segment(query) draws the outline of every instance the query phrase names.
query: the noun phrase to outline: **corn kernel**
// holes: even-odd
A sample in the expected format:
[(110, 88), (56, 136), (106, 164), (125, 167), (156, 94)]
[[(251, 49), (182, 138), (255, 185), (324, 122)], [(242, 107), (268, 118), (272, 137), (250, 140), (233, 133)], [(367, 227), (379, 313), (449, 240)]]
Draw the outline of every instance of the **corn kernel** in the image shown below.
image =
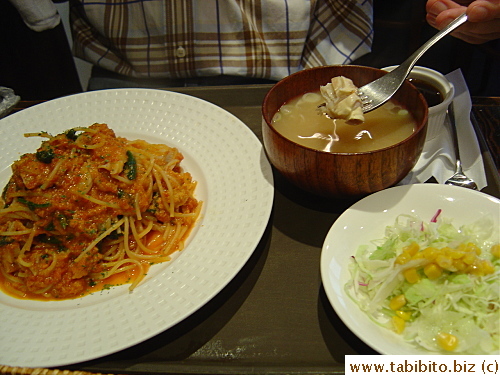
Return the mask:
[(462, 259), (464, 263), (468, 265), (472, 265), (477, 258), (476, 254), (471, 252), (467, 252)]
[(473, 243), (468, 243), (467, 246), (467, 251), (472, 252), (474, 252), (476, 255), (480, 255), (481, 254), (481, 250), (478, 246)]
[(449, 256), (450, 252), (454, 251), (456, 249), (453, 249), (449, 247), (443, 247), (440, 254), (447, 256)]
[(442, 268), (436, 264), (434, 263), (429, 263), (431, 264), (427, 264), (424, 268), (424, 274), (430, 279), (435, 279), (441, 276), (442, 272)]
[(403, 271), (404, 278), (405, 276), (406, 281), (412, 284), (416, 283), (420, 280), (420, 276), (417, 271), (416, 268), (410, 268)]
[(484, 276), (481, 261), (480, 259), (476, 259), (473, 264), (469, 265), (466, 270), (467, 273), (477, 276)]
[(410, 320), (411, 318), (412, 313), (409, 311), (397, 310), (395, 315), (406, 321)]
[(396, 257), (395, 264), (397, 264), (401, 265), (406, 264), (410, 259), (411, 261), (411, 256), (408, 252), (404, 251), (401, 254)]
[(494, 257), (500, 258), (500, 244), (496, 244), (491, 247), (490, 251)]
[(406, 304), (406, 299), (404, 295), (402, 294), (391, 299), (390, 303), (389, 301), (389, 306), (391, 309), (395, 311), (398, 310)]
[(420, 248), (419, 246), (416, 242), (412, 242), (411, 244), (403, 248), (404, 253), (405, 252), (407, 252), (412, 256), (413, 256), (418, 252)]
[(424, 259), (424, 255), (423, 251), (419, 251), (414, 255), (412, 256), (412, 260), (417, 259)]
[(453, 266), (457, 271), (461, 272), (465, 272), (468, 266), (468, 265), (464, 263), (461, 259), (457, 259), (453, 260)]
[(447, 255), (452, 259), (459, 259), (465, 256), (465, 252), (458, 250), (452, 249)]
[(481, 267), (484, 275), (486, 275), (491, 274), (495, 272), (495, 269), (493, 265), (490, 261), (486, 259), (482, 259), (481, 262)]
[(436, 340), (439, 346), (443, 349), (447, 351), (453, 351), (457, 348), (458, 344), (458, 338), (455, 336), (451, 334), (443, 332), (441, 332), (437, 334)]
[(404, 320), (398, 316), (393, 316), (392, 318), (392, 322), (394, 330), (396, 333), (400, 334), (404, 331), (405, 325), (405, 320)]
[(432, 261), (436, 258), (439, 253), (439, 251), (437, 248), (433, 247), (428, 247), (422, 251), (425, 259)]
[(438, 255), (436, 258), (436, 262), (440, 267), (444, 269), (451, 270), (453, 267), (453, 260), (450, 258), (444, 255)]

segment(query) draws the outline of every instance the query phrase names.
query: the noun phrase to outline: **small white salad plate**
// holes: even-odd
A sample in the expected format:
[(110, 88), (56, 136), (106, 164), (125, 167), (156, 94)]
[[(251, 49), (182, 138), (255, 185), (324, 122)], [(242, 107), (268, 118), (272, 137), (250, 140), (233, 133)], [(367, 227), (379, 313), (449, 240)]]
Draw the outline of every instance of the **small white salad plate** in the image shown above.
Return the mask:
[(0, 136), (2, 140), (0, 154), (0, 185), (4, 187), (11, 175), (10, 164), (24, 153), (36, 151), (42, 140), (38, 138), (24, 138), (23, 133), (45, 131), (55, 135), (75, 127), (88, 126), (94, 123), (106, 123), (119, 136), (177, 147), (186, 158), (180, 164), (198, 183), (195, 195), (204, 202), (201, 217), (189, 237), (186, 248), (172, 261), (152, 266), (145, 280), (130, 294), (127, 284), (77, 299), (61, 301), (32, 301), (16, 299), (0, 292), (0, 364), (27, 367), (56, 367), (98, 358), (132, 346), (152, 337), (182, 321), (202, 307), (222, 290), (238, 273), (254, 252), (267, 226), (271, 212), (274, 194), (272, 172), (261, 143), (248, 127), (232, 114), (211, 103), (191, 96), (167, 91), (150, 89), (115, 89), (89, 92), (60, 98), (34, 106), (0, 120)]
[(360, 245), (368, 245), (372, 240), (384, 238), (386, 226), (393, 225), (397, 216), (401, 214), (409, 214), (414, 215), (425, 221), (430, 221), (438, 209), (442, 209), (441, 216), (451, 218), (456, 226), (471, 223), (486, 215), (490, 215), (498, 226), (500, 223), (500, 200), (487, 194), (460, 187), (436, 184), (417, 184), (394, 187), (378, 192), (364, 198), (347, 209), (335, 222), (328, 233), (323, 245), (321, 257), (321, 276), (326, 295), (337, 315), (352, 332), (365, 343), (381, 354), (396, 355), (428, 355), (433, 353), (407, 343), (397, 334), (374, 323), (350, 298), (344, 290), (344, 286), (350, 279), (349, 265), (354, 254)]

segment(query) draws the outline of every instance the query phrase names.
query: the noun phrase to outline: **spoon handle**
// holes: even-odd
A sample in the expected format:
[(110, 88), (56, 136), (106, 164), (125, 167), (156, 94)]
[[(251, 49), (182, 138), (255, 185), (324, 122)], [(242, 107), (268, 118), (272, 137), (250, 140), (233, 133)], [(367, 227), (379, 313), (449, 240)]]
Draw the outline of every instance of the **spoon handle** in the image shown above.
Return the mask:
[(450, 125), (451, 129), (453, 144), (455, 154), (456, 164), (456, 172), (462, 173), (462, 168), (461, 164), (459, 147), (458, 136), (456, 126), (455, 116), (454, 109), (453, 100), (449, 105), (447, 113), (450, 121)]

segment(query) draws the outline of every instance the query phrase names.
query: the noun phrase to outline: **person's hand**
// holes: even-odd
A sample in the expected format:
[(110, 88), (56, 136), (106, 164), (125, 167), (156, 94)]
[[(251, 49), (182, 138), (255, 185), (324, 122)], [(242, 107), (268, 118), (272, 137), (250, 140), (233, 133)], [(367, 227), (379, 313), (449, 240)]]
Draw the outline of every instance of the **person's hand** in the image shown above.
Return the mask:
[(472, 44), (479, 44), (500, 38), (500, 0), (478, 0), (474, 1), (456, 0), (428, 0), (426, 6), (427, 15), (426, 18), (428, 23), (432, 26), (438, 29), (442, 29), (454, 19), (466, 12), (468, 16), (468, 21), (451, 34), (456, 37)]

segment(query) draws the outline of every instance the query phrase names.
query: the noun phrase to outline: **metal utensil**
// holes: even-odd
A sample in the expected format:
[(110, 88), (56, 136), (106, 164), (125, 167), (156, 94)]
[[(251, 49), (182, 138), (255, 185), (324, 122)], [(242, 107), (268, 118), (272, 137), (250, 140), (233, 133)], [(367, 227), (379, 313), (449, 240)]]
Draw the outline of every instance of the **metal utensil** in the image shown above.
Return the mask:
[(403, 83), (418, 60), (427, 50), (442, 38), (467, 21), (467, 16), (465, 13), (458, 17), (431, 38), (398, 67), (389, 73), (363, 86), (358, 89), (358, 94), (362, 102), (362, 108), (364, 113), (371, 111), (378, 107), (390, 99)]
[(477, 184), (474, 181), (474, 180), (468, 177), (463, 173), (459, 150), (458, 138), (454, 113), (453, 100), (449, 106), (447, 111), (450, 122), (452, 135), (455, 154), (456, 161), (456, 165), (455, 174), (443, 183), (449, 185), (453, 185), (467, 188), (475, 190), (478, 190)]

